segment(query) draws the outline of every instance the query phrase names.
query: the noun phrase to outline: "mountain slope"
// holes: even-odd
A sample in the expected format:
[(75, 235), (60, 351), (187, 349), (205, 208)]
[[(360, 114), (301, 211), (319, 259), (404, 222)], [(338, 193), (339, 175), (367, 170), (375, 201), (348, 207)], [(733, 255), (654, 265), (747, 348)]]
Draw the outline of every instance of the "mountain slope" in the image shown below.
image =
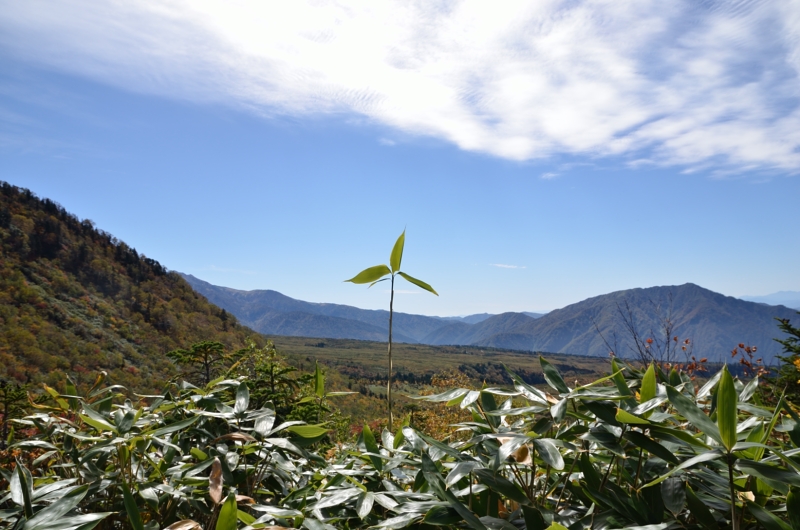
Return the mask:
[[(354, 323), (346, 324), (346, 329), (353, 331), (347, 338), (366, 340), (385, 340), (388, 335), (389, 312), (381, 310), (366, 310), (339, 304), (314, 303), (297, 300), (271, 290), (261, 290), (243, 291), (214, 285), (187, 274), (181, 274), (194, 289), (205, 296), (213, 303), (236, 315), (245, 324), (262, 333), (269, 334), (284, 334), (315, 337), (344, 338), (338, 326), (325, 328), (325, 324), (345, 325), (342, 319), (368, 325), (368, 327), (360, 326)], [(449, 322), (439, 318), (395, 312), (393, 319), (393, 338), (400, 342), (418, 342), (429, 333)], [(293, 333), (284, 333), (280, 331), (281, 327), (275, 327), (278, 321), (273, 317), (263, 318), (272, 313), (289, 313), (304, 313), (311, 316), (332, 317), (340, 320), (316, 319), (309, 317), (302, 319), (307, 328), (300, 325), (301, 321), (296, 316), (292, 325)], [(375, 335), (376, 330), (383, 334), (381, 339)], [(322, 334), (314, 336), (314, 332)]]
[(725, 359), (733, 348), (740, 343), (757, 346), (759, 356), (769, 363), (782, 349), (772, 338), (781, 336), (775, 322), (775, 317), (797, 320), (796, 311), (780, 306), (767, 306), (722, 295), (692, 284), (679, 286), (657, 287), (620, 291), (592, 298), (563, 308), (509, 330), (510, 336), (499, 334), (484, 337), (476, 341), (476, 345), (521, 349), (576, 353), (592, 355), (607, 355), (610, 348), (620, 355), (631, 355), (633, 346), (623, 321), (627, 316), (643, 338), (660, 336), (659, 314), (662, 318), (670, 317), (674, 325), (673, 333), (681, 339), (691, 338), (695, 356), (708, 358), (716, 361)]
[(28, 191), (0, 181), (0, 377), (13, 381), (55, 384), (65, 371), (83, 383), (93, 381), (98, 370), (107, 371), (110, 381), (141, 391), (161, 390), (150, 387), (176, 374), (175, 365), (163, 356), (166, 352), (204, 340), (218, 340), (231, 349), (241, 348), (252, 331), (238, 324), (233, 316), (223, 312), (194, 291), (182, 278), (85, 220), (81, 221), (50, 200), (40, 199)]
[(426, 336), (421, 342), (426, 344), (439, 345), (463, 345), (476, 344), (485, 338), (508, 332), (522, 326), (526, 325), (534, 319), (524, 314), (510, 312), (490, 317), (475, 324), (453, 323), (442, 327)]

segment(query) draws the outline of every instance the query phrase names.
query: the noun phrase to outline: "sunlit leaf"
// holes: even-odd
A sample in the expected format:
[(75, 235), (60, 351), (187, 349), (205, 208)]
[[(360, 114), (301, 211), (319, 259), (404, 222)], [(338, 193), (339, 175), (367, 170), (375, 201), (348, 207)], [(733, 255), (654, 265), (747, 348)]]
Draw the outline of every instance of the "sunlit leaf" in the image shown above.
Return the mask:
[[(379, 454), (380, 452), (376, 439), (368, 424), (364, 424), (362, 432), (362, 436), (366, 448), (369, 453)], [(369, 456), (370, 460), (377, 471), (381, 473), (383, 466), (383, 462), (381, 458), (376, 456)]]
[(407, 274), (403, 272), (399, 272), (398, 274), (411, 283), (421, 288), (438, 296), (438, 294), (430, 285)]
[(209, 477), (209, 495), (214, 503), (215, 505), (220, 504), (222, 499), (223, 485), (223, 472), (221, 463), (218, 457), (215, 457), (211, 469)]
[(737, 424), (738, 418), (737, 413), (738, 393), (735, 388), (733, 378), (725, 365), (724, 365), (717, 392), (717, 422), (722, 443), (730, 453), (737, 440)]
[(372, 283), (386, 275), (391, 274), (391, 270), (385, 265), (378, 265), (365, 269), (351, 279), (344, 281), (359, 284)]
[(227, 497), (220, 510), (219, 513), (215, 528), (217, 530), (237, 530), (238, 510), (235, 495), (232, 491)]
[(556, 368), (543, 357), (541, 355), (539, 358), (544, 377), (548, 384), (560, 393), (565, 394), (571, 391)]
[(390, 260), (391, 272), (396, 272), (400, 270), (404, 246), (405, 236), (405, 229), (402, 234), (398, 238), (393, 248), (391, 253)]

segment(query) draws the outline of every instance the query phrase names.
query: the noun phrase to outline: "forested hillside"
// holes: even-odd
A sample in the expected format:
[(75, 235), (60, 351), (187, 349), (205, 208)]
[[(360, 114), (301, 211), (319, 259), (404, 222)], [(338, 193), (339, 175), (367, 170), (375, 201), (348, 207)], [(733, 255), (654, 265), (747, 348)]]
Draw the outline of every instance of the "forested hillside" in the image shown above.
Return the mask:
[(233, 350), (242, 347), (247, 337), (255, 334), (198, 294), (178, 275), (96, 227), (91, 221), (79, 219), (51, 200), (39, 198), (27, 190), (0, 181), (0, 376), (11, 381), (55, 383), (66, 372), (83, 381), (94, 378), (98, 369), (108, 372), (110, 381), (139, 390), (151, 390), (176, 372), (174, 364), (164, 356), (166, 352), (203, 340), (217, 340)]

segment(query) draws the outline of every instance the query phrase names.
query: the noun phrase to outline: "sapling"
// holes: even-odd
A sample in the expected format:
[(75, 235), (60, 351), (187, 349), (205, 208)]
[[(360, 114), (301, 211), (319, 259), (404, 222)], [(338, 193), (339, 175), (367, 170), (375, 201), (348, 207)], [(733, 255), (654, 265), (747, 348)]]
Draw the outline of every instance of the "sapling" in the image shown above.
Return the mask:
[(395, 276), (398, 275), (415, 285), (438, 296), (437, 292), (428, 284), (400, 271), (401, 264), (404, 247), (405, 229), (397, 240), (391, 252), (389, 266), (384, 264), (371, 267), (362, 271), (354, 277), (346, 281), (358, 284), (370, 283), (369, 287), (386, 280), (391, 280), (390, 310), (388, 340), (388, 358), (389, 366), (387, 388), (388, 410), (388, 427), (391, 432), (393, 428), (392, 401), (392, 375), (393, 371), (392, 354), (392, 328), (394, 288)]

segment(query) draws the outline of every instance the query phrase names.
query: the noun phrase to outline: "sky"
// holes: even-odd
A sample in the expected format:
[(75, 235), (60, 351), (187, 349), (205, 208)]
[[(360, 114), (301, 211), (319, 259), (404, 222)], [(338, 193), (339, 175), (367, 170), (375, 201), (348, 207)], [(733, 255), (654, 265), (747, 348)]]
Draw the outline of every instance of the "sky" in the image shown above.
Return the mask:
[(386, 283), (370, 288), (343, 282), (368, 266), (387, 263), (394, 239), (407, 230), (402, 270), (433, 285), (438, 297), (399, 280), (395, 310), (441, 316), (512, 311), (546, 311), (616, 290), (691, 282), (732, 297), (800, 289), (800, 3), (778, 1), (546, 1), (513, 2), (239, 1), (168, 0), (151, 2), (0, 0), (0, 179), (53, 200), (167, 267), (216, 284), (241, 289), (272, 289), (298, 299), (378, 309), (389, 305)]

